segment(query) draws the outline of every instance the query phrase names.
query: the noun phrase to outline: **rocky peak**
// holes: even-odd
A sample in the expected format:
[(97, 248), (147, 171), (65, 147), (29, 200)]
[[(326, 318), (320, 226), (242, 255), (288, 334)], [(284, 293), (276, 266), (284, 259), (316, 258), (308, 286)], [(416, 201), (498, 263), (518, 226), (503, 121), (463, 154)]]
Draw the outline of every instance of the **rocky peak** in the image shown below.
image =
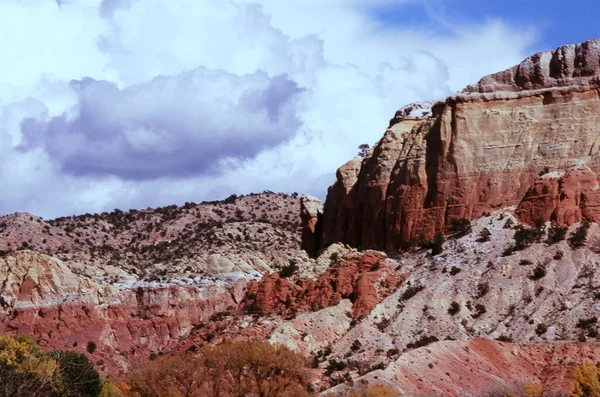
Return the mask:
[(501, 91), (516, 92), (521, 91), (573, 86), (579, 86), (591, 88), (599, 86), (598, 76), (600, 72), (600, 39), (595, 39), (578, 44), (562, 46), (553, 51), (540, 52), (527, 58), (518, 65), (504, 71), (484, 77), (476, 84), (468, 87), (462, 92), (466, 94), (497, 92)]
[(398, 110), (381, 140), (366, 158), (352, 160), (338, 170), (336, 183), (329, 189), (321, 225), (320, 249), (338, 241), (362, 248), (397, 250), (404, 242), (421, 235), (430, 236), (437, 232), (447, 232), (452, 218), (474, 219), (500, 208), (517, 206), (516, 213), (523, 222), (530, 223), (538, 217), (569, 225), (582, 219), (600, 220), (598, 180), (600, 161), (598, 132), (600, 128), (600, 99), (597, 92), (600, 72), (600, 39), (533, 55), (513, 68), (485, 77), (459, 94), (435, 104), (413, 104)]

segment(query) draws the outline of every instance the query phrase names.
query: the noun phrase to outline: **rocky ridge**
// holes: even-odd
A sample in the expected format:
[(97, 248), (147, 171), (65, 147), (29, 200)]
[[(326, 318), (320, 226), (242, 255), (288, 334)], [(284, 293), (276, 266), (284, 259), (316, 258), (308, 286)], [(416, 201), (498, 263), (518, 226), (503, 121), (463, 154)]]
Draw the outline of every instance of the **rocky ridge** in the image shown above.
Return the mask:
[(293, 260), (308, 265), (308, 257), (300, 248), (300, 199), (295, 195), (264, 193), (238, 197), (234, 195), (220, 202), (188, 203), (180, 207), (174, 205), (154, 209), (121, 211), (65, 217), (47, 221), (30, 214), (18, 213), (0, 217), (0, 252), (10, 252), (22, 249), (29, 249), (59, 258), (74, 272), (108, 280), (121, 279), (128, 275), (130, 279), (152, 281), (168, 280), (173, 277), (191, 277), (227, 273), (273, 272)]
[(600, 70), (600, 39), (580, 44), (561, 47), (557, 50), (533, 55), (515, 67), (484, 78), (477, 84), (431, 107), (431, 115), (413, 111), (427, 106), (413, 105), (397, 113), (383, 137), (364, 159), (354, 158), (338, 170), (337, 181), (329, 190), (319, 230), (319, 249), (340, 241), (357, 247), (396, 250), (405, 242), (422, 234), (429, 238), (436, 232), (448, 232), (451, 218), (476, 219), (485, 214), (503, 207), (517, 206), (516, 215), (527, 224), (540, 217), (569, 226), (583, 219), (600, 220), (598, 188), (598, 131), (600, 127), (600, 98), (598, 94)]

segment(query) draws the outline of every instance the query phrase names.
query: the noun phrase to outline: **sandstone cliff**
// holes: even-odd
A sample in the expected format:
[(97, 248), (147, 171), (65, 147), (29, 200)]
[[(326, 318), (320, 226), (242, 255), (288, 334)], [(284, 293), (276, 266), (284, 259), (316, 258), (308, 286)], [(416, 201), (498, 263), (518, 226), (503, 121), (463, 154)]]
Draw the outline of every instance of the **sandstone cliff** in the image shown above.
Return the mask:
[(534, 55), (513, 68), (484, 78), (476, 85), (467, 87), (463, 92), (433, 105), (429, 115), (426, 105), (412, 105), (397, 112), (385, 134), (366, 158), (352, 160), (338, 170), (336, 183), (329, 189), (321, 225), (320, 248), (336, 242), (344, 242), (360, 248), (398, 249), (402, 241), (424, 234), (429, 237), (437, 231), (447, 231), (451, 218), (475, 218), (502, 207), (517, 206), (516, 215), (527, 224), (540, 217), (568, 225), (583, 219), (600, 220), (598, 183), (600, 132), (600, 39)]

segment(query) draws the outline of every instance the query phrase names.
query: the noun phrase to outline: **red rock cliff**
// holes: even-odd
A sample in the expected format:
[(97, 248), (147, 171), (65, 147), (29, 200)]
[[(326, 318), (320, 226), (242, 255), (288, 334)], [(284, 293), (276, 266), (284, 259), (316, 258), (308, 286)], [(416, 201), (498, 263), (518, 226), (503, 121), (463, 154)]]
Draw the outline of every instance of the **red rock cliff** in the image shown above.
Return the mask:
[(534, 55), (513, 68), (484, 78), (476, 85), (467, 87), (463, 92), (433, 105), (430, 115), (423, 105), (412, 105), (397, 112), (385, 134), (366, 158), (352, 160), (338, 170), (336, 183), (329, 188), (321, 226), (321, 248), (336, 242), (344, 242), (362, 248), (398, 249), (401, 242), (424, 233), (429, 236), (447, 229), (450, 218), (463, 217), (473, 219), (500, 207), (517, 206), (517, 214), (525, 223), (541, 216), (567, 225), (584, 218), (600, 220), (598, 185), (600, 130), (600, 39)]

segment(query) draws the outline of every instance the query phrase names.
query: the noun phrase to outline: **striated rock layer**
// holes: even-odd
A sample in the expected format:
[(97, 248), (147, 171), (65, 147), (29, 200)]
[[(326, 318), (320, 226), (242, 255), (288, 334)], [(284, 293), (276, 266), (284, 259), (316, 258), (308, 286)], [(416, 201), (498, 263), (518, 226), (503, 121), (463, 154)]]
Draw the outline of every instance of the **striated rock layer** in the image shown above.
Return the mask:
[(446, 231), (452, 218), (475, 218), (502, 207), (517, 206), (516, 213), (523, 222), (530, 223), (539, 216), (568, 226), (585, 218), (596, 221), (600, 220), (600, 197), (598, 187), (600, 132), (600, 39), (534, 55), (513, 68), (484, 78), (476, 85), (467, 87), (463, 92), (433, 105), (430, 114), (419, 104), (398, 111), (383, 137), (365, 159), (352, 159), (338, 170), (336, 183), (329, 189), (321, 225), (320, 248), (339, 241), (363, 248), (398, 249), (402, 241), (424, 234), (429, 237), (437, 231)]
[(165, 284), (157, 283), (107, 284), (76, 275), (61, 261), (32, 251), (19, 251), (0, 259), (0, 333), (29, 334), (41, 344), (50, 348), (71, 349), (85, 352), (90, 341), (96, 345), (95, 358), (101, 358), (109, 364), (108, 370), (115, 373), (117, 368), (126, 368), (129, 362), (146, 358), (150, 354), (168, 350), (178, 343), (179, 338), (187, 337), (197, 325), (209, 320), (215, 314), (237, 306), (242, 299), (247, 280), (241, 276), (238, 280), (216, 282), (202, 280)]

